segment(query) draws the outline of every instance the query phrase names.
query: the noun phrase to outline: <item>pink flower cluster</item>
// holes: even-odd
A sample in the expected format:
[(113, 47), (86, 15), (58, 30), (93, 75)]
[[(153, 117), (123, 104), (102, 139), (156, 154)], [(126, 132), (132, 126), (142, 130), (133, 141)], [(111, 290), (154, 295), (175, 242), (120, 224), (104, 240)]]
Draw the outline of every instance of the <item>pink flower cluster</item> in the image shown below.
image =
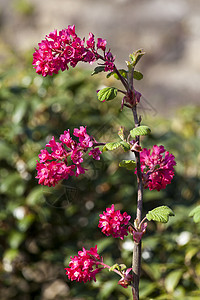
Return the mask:
[[(143, 174), (143, 178), (144, 188), (149, 188), (149, 190), (155, 190), (160, 191), (161, 189), (165, 189), (167, 184), (170, 184), (172, 179), (174, 175), (174, 166), (176, 165), (175, 158), (174, 156), (164, 149), (164, 146), (160, 146), (154, 145), (153, 148), (148, 150), (145, 147), (140, 153), (141, 169)], [(134, 172), (137, 173), (137, 170)]]
[(74, 280), (78, 282), (82, 282), (83, 281), (85, 283), (92, 280), (96, 281), (96, 275), (101, 269), (96, 267), (101, 263), (99, 262), (103, 260), (102, 259), (97, 252), (97, 246), (96, 244), (95, 248), (89, 248), (91, 249), (86, 251), (84, 247), (83, 250), (78, 252), (78, 256), (70, 257), (71, 261), (69, 263), (69, 268), (65, 268), (66, 272), (66, 274), (70, 280)]
[[(51, 154), (46, 149), (42, 149), (40, 154), (38, 155), (40, 160), (36, 165), (37, 174), (36, 178), (40, 179), (39, 180), (39, 184), (50, 186), (55, 186), (60, 180), (64, 179), (68, 179), (68, 177), (74, 175), (74, 170), (76, 169), (75, 175), (77, 178), (80, 174), (84, 174), (86, 169), (85, 169), (80, 165), (83, 161), (83, 153), (87, 152), (89, 147), (94, 147), (88, 154), (92, 156), (95, 160), (99, 160), (101, 152), (98, 147), (94, 149), (95, 146), (93, 137), (89, 136), (86, 131), (86, 127), (81, 126), (80, 129), (76, 128), (75, 127), (73, 135), (79, 138), (79, 143), (71, 138), (69, 130), (65, 131), (60, 136), (60, 142), (56, 142), (54, 136), (45, 147), (51, 147)], [(68, 158), (70, 158), (71, 163), (69, 166)]]
[[(75, 31), (75, 26), (73, 25), (58, 32), (56, 30), (47, 35), (45, 39), (41, 41), (38, 45), (40, 49), (35, 49), (33, 56), (33, 65), (36, 70), (36, 73), (41, 74), (44, 76), (55, 74), (57, 74), (60, 69), (63, 71), (69, 68), (69, 65), (75, 67), (79, 61), (84, 62), (92, 63), (99, 59), (103, 60), (102, 64), (105, 68), (105, 71), (113, 71), (114, 67), (114, 61), (115, 59), (109, 49), (106, 53), (106, 40), (99, 38), (98, 37), (97, 42), (95, 42), (93, 33), (90, 33), (85, 45), (85, 38), (82, 39), (78, 37)], [(102, 54), (97, 53), (99, 49), (102, 50)]]
[(132, 216), (128, 215), (125, 211), (122, 215), (119, 209), (115, 211), (114, 205), (112, 203), (111, 208), (106, 208), (106, 213), (104, 210), (103, 214), (99, 214), (100, 218), (98, 227), (101, 228), (103, 233), (108, 236), (111, 235), (115, 238), (119, 237), (123, 240), (125, 235), (126, 237), (128, 234), (128, 230), (127, 226), (131, 217)]

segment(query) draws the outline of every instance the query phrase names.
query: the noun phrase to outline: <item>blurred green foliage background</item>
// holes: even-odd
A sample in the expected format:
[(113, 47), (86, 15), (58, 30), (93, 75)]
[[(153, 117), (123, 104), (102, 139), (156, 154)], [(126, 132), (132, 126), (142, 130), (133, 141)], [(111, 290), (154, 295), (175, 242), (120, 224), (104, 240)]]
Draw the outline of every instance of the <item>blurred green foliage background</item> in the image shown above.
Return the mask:
[[(37, 184), (35, 166), (38, 154), (53, 134), (57, 139), (64, 130), (87, 124), (88, 133), (94, 135), (97, 140), (102, 142), (116, 140), (118, 128), (122, 125), (129, 131), (133, 126), (132, 114), (126, 109), (120, 113), (120, 99), (104, 103), (98, 102), (95, 91), (104, 84), (114, 84), (111, 77), (108, 82), (102, 76), (91, 77), (89, 71), (76, 69), (47, 78), (43, 78), (35, 73), (31, 66), (31, 53), (24, 57), (19, 57), (4, 45), (0, 45), (6, 55), (0, 71), (0, 97), (1, 109), (0, 113), (1, 131), (0, 151), (1, 169), (0, 178), (1, 182), (0, 191), (0, 254), (2, 258), (0, 265), (0, 300), (13, 300), (86, 299), (90, 300), (117, 299), (122, 300), (131, 299), (131, 290), (117, 285), (118, 278), (116, 274), (105, 271), (98, 275), (96, 283), (81, 284), (67, 281), (64, 269), (72, 256), (83, 247), (88, 248), (98, 245), (98, 249), (107, 264), (124, 263), (130, 267), (132, 258), (132, 239), (128, 236), (124, 241), (103, 236), (98, 228), (98, 215), (107, 207), (114, 203), (118, 209), (125, 210), (135, 218), (136, 186), (136, 179), (132, 172), (117, 167), (119, 160), (127, 157), (127, 154), (117, 151), (104, 153), (100, 162), (87, 159), (86, 164), (89, 172), (79, 178), (72, 178), (54, 188), (46, 188)], [(200, 299), (200, 224), (195, 224), (188, 215), (192, 208), (200, 204), (198, 168), (200, 160), (199, 126), (200, 120), (200, 107), (187, 106), (180, 109), (167, 119), (146, 110), (146, 102), (142, 102), (143, 123), (152, 127), (152, 134), (143, 140), (143, 146), (149, 147), (155, 144), (163, 144), (167, 150), (175, 155), (177, 163), (175, 177), (166, 190), (159, 192), (145, 190), (144, 201), (144, 213), (160, 205), (169, 205), (176, 214), (167, 225), (150, 222), (143, 244), (142, 272), (140, 288), (141, 299), (183, 299), (190, 300)]]

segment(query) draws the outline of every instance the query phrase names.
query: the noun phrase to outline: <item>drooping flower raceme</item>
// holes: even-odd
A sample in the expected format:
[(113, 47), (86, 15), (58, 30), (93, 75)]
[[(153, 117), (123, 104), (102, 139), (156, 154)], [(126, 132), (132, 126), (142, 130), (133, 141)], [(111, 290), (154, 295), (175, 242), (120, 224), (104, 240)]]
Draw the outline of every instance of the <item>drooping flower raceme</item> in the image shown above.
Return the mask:
[[(57, 32), (57, 30), (52, 32), (48, 35), (38, 44), (39, 49), (35, 49), (33, 56), (33, 65), (37, 73), (43, 76), (57, 74), (60, 69), (63, 71), (69, 68), (69, 65), (75, 67), (79, 61), (84, 62), (92, 63), (97, 60), (101, 59), (104, 62), (100, 65), (104, 66), (104, 71), (113, 71), (114, 67), (114, 61), (115, 59), (110, 51), (111, 50), (106, 51), (106, 47), (107, 41), (100, 38), (97, 39), (97, 44), (95, 41), (94, 36), (91, 32), (88, 38), (85, 43), (85, 38), (82, 39), (78, 37), (75, 31), (75, 27), (74, 25)], [(98, 52), (100, 49), (101, 53)]]
[(90, 248), (90, 250), (86, 250), (83, 247), (83, 251), (79, 251), (77, 256), (71, 257), (70, 256), (71, 261), (69, 263), (69, 268), (65, 268), (66, 272), (66, 274), (70, 280), (74, 280), (78, 282), (82, 282), (83, 281), (85, 283), (92, 280), (96, 281), (96, 274), (103, 268), (98, 268), (98, 266), (103, 260), (99, 255), (97, 252), (97, 246), (96, 244), (95, 248)]
[[(153, 148), (148, 150), (145, 147), (140, 153), (141, 169), (143, 178), (144, 188), (149, 188), (149, 190), (155, 190), (160, 191), (161, 189), (165, 189), (167, 184), (170, 184), (172, 179), (174, 175), (174, 166), (176, 165), (175, 158), (174, 156), (164, 149), (164, 146), (160, 146), (154, 145)], [(137, 170), (135, 170), (135, 175), (137, 172)]]
[(131, 218), (132, 217), (125, 212), (122, 215), (120, 211), (121, 210), (115, 210), (113, 203), (111, 207), (112, 208), (106, 208), (106, 211), (103, 212), (103, 214), (99, 214), (100, 218), (98, 227), (101, 228), (103, 233), (108, 236), (111, 235), (115, 238), (119, 237), (123, 240), (125, 235), (126, 237), (128, 234), (128, 225), (129, 221)]
[(86, 127), (82, 126), (79, 129), (75, 127), (73, 135), (78, 138), (79, 141), (73, 140), (70, 134), (69, 130), (65, 131), (60, 136), (60, 142), (56, 142), (54, 137), (46, 144), (46, 148), (51, 148), (51, 153), (48, 152), (47, 149), (42, 149), (40, 154), (38, 156), (40, 160), (38, 161), (36, 166), (37, 174), (36, 178), (40, 179), (39, 180), (39, 184), (50, 186), (54, 186), (61, 180), (66, 179), (70, 176), (75, 175), (77, 178), (80, 174), (84, 174), (86, 169), (82, 167), (81, 163), (83, 162), (83, 154), (87, 152), (89, 148), (93, 148), (89, 153), (94, 159), (99, 160), (101, 152), (99, 148), (95, 148), (95, 141), (92, 137), (88, 135), (86, 131)]

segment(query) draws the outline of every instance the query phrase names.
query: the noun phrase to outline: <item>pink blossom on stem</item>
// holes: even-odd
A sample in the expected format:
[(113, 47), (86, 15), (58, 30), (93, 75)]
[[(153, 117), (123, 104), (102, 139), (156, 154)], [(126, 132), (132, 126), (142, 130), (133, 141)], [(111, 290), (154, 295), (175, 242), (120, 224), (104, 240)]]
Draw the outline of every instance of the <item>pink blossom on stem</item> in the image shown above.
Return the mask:
[[(75, 67), (78, 62), (87, 62), (91, 64), (96, 60), (102, 59), (104, 66), (105, 64), (105, 71), (113, 71), (114, 65), (114, 58), (110, 52), (106, 53), (106, 40), (98, 38), (96, 48), (95, 45), (94, 35), (91, 32), (85, 46), (85, 40), (78, 37), (75, 31), (75, 26), (73, 25), (58, 32), (55, 30), (48, 35), (46, 35), (45, 39), (38, 43), (39, 49), (35, 49), (33, 56), (33, 66), (38, 74), (40, 74), (44, 77), (48, 75), (57, 74), (60, 69), (63, 71), (67, 69), (68, 71), (69, 65)], [(103, 55), (98, 54), (99, 49), (104, 51)]]
[(101, 228), (103, 233), (108, 236), (111, 235), (115, 238), (120, 237), (123, 241), (125, 235), (126, 237), (128, 234), (128, 230), (127, 226), (131, 217), (132, 216), (128, 215), (125, 211), (122, 215), (119, 209), (115, 211), (114, 205), (112, 204), (111, 208), (106, 208), (106, 211), (103, 212), (103, 214), (99, 214), (100, 218), (98, 227)]
[(94, 149), (93, 149), (87, 154), (91, 156), (96, 160), (100, 160), (100, 154), (102, 154), (102, 152), (98, 149), (100, 148), (96, 148)]
[(71, 257), (70, 256), (71, 261), (69, 263), (69, 268), (65, 268), (66, 272), (66, 274), (70, 280), (74, 280), (78, 282), (82, 282), (83, 281), (85, 283), (92, 280), (96, 281), (96, 274), (102, 269), (97, 267), (102, 260), (97, 251), (97, 246), (96, 244), (95, 248), (90, 248), (90, 250), (85, 250), (87, 249), (83, 248), (83, 251), (79, 251), (77, 256)]
[[(64, 134), (61, 134), (59, 139), (61, 142), (56, 142), (54, 137), (46, 144), (46, 148), (51, 148), (51, 153), (48, 152), (47, 149), (42, 149), (40, 154), (38, 156), (40, 160), (36, 163), (37, 176), (35, 177), (39, 179), (39, 184), (50, 186), (55, 186), (60, 180), (67, 179), (71, 176), (76, 176), (77, 178), (80, 174), (84, 174), (87, 169), (83, 168), (81, 164), (84, 161), (83, 154), (88, 151), (89, 148), (94, 147), (89, 153), (89, 155), (92, 155), (94, 159), (100, 159), (99, 155), (101, 154), (100, 148), (95, 149), (92, 141), (96, 142), (93, 137), (88, 135), (86, 131), (86, 127), (81, 126), (80, 129), (76, 128), (74, 130), (74, 136), (78, 137), (79, 142), (73, 140), (70, 134), (69, 130), (64, 131)], [(71, 159), (68, 160), (69, 156)]]
[(45, 162), (45, 161), (53, 159), (52, 158), (52, 157), (46, 149), (43, 150), (42, 148), (41, 152), (42, 153), (38, 155), (39, 158), (41, 163)]
[(97, 48), (99, 49), (103, 49), (101, 50), (105, 51), (107, 42), (105, 42), (107, 41), (101, 38), (98, 38), (97, 41)]
[(81, 174), (85, 174), (85, 170), (88, 170), (84, 168), (78, 163), (77, 162), (76, 167), (77, 167), (75, 176), (77, 177)]
[[(174, 156), (164, 149), (164, 146), (160, 146), (154, 145), (153, 148), (148, 150), (145, 147), (140, 153), (140, 157), (142, 174), (143, 178), (144, 188), (149, 188), (149, 190), (155, 190), (160, 191), (161, 189), (165, 189), (167, 184), (170, 184), (172, 179), (174, 175), (174, 166), (176, 165), (175, 158)], [(137, 170), (135, 170), (135, 175), (137, 172)]]

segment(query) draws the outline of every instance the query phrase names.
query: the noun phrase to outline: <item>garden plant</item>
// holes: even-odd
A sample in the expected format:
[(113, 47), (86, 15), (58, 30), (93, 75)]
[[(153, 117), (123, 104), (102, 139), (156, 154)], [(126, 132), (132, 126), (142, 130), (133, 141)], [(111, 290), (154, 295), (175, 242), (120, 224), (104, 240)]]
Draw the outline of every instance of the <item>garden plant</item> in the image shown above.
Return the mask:
[[(96, 274), (106, 269), (115, 273), (120, 276), (118, 284), (125, 288), (132, 287), (132, 299), (139, 299), (139, 287), (141, 268), (142, 239), (148, 227), (149, 222), (153, 221), (167, 224), (170, 216), (174, 216), (172, 209), (164, 205), (156, 207), (146, 212), (143, 202), (143, 190), (160, 191), (170, 184), (174, 176), (174, 168), (176, 164), (174, 155), (168, 152), (163, 145), (155, 145), (147, 149), (142, 146), (144, 139), (155, 129), (148, 126), (136, 109), (141, 100), (141, 93), (135, 89), (134, 80), (140, 80), (144, 77), (141, 72), (135, 69), (139, 61), (144, 54), (143, 50), (138, 50), (129, 55), (129, 59), (126, 63), (127, 69), (118, 69), (115, 63), (115, 58), (108, 47), (106, 40), (99, 38), (95, 39), (93, 34), (89, 33), (88, 39), (78, 37), (74, 25), (58, 32), (56, 30), (48, 35), (39, 44), (33, 55), (33, 65), (37, 73), (45, 77), (49, 75), (57, 74), (59, 70), (64, 71), (75, 67), (80, 62), (85, 62), (89, 64), (98, 63), (91, 75), (106, 72), (107, 79), (112, 76), (122, 84), (122, 88), (114, 87), (104, 87), (97, 91), (97, 97), (100, 102), (112, 101), (113, 106), (116, 106), (115, 98), (118, 94), (122, 95), (121, 110), (131, 111), (133, 117), (132, 128), (129, 132), (119, 124), (118, 137), (113, 136), (109, 142), (97, 141), (94, 136), (89, 134), (90, 128), (81, 125), (74, 129), (72, 134), (68, 128), (60, 135), (59, 139), (53, 136), (41, 151), (36, 165), (38, 184), (53, 187), (63, 180), (67, 180), (72, 176), (78, 177), (88, 171), (83, 164), (88, 154), (93, 159), (99, 161), (106, 151), (120, 150), (125, 152), (123, 157), (130, 158), (119, 161), (119, 167), (125, 168), (128, 172), (132, 172), (133, 179), (137, 180), (137, 199), (133, 200), (137, 202), (137, 210), (132, 212), (132, 216), (127, 213), (116, 209), (114, 203), (109, 207), (105, 206), (105, 210), (99, 216), (99, 227), (104, 235), (123, 240), (126, 235), (131, 235), (133, 240), (132, 263), (128, 266), (116, 263), (111, 266), (106, 264), (97, 249), (97, 245), (92, 245), (88, 251), (83, 247), (76, 256), (72, 257), (66, 270), (66, 275), (71, 281), (84, 282), (96, 280)], [(199, 206), (190, 213), (194, 218), (195, 222), (199, 222)]]

